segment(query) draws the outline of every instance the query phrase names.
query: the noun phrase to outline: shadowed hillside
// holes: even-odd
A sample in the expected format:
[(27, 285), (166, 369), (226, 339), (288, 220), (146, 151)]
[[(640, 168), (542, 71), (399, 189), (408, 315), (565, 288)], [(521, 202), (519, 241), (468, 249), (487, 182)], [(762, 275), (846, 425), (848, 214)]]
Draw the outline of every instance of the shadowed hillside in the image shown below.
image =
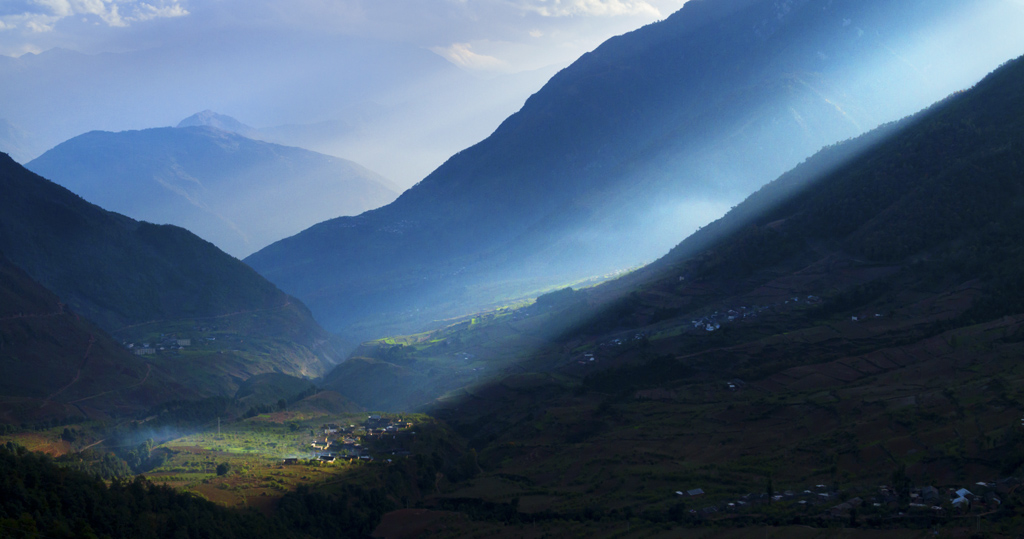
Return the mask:
[[(424, 406), (430, 397), (418, 394), (397, 405), (387, 399), (402, 394), (401, 377), (388, 377), (374, 393), (374, 378), (358, 378), (367, 363), (417, 380), (416, 388), (439, 387), (429, 408), (476, 447), (482, 474), (427, 502), (428, 508), (477, 512), (493, 523), (540, 522), (557, 529), (630, 523), (663, 530), (708, 525), (754, 529), (766, 525), (855, 526), (886, 529), (967, 528), (1010, 538), (1018, 530), (1024, 502), (1015, 492), (1024, 474), (1024, 433), (1019, 424), (1024, 398), (1024, 305), (1022, 299), (1024, 169), (1024, 60), (1011, 61), (976, 85), (914, 116), (850, 142), (827, 148), (748, 198), (723, 219), (694, 235), (654, 264), (618, 280), (588, 290), (551, 292), (528, 308), (483, 313), (439, 331), (367, 344), (359, 350), (366, 360), (343, 363), (325, 380), (365, 406)], [(980, 493), (969, 510), (953, 507), (949, 493), (966, 485)], [(938, 487), (927, 506), (921, 501), (929, 486)]]
[(136, 221), (89, 204), (65, 189), (24, 169), (5, 155), (0, 155), (0, 189), (5, 193), (0, 202), (0, 250), (35, 281), (55, 293), (70, 309), (93, 321), (116, 338), (153, 351), (147, 359), (172, 369), (177, 380), (204, 394), (234, 393), (238, 382), (255, 373), (277, 371), (302, 376), (318, 376), (336, 361), (332, 338), (318, 326), (306, 308), (240, 262), (181, 228)]
[(53, 294), (32, 280), (0, 254), (0, 369), (5, 374), (0, 380), (0, 420), (6, 423), (30, 422), (55, 418), (63, 420), (69, 417), (101, 419), (110, 414), (140, 412), (161, 401), (194, 397), (194, 391), (172, 380), (166, 373), (127, 351), (96, 326), (73, 312)]

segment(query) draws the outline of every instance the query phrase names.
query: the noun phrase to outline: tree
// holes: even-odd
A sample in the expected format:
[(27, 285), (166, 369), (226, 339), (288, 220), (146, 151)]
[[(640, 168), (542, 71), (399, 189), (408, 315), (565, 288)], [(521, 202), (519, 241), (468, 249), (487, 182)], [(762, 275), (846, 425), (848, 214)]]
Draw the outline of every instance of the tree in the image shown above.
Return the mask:
[(230, 470), (230, 464), (226, 462), (219, 464), (216, 468), (216, 472), (218, 476), (222, 476), (227, 474)]

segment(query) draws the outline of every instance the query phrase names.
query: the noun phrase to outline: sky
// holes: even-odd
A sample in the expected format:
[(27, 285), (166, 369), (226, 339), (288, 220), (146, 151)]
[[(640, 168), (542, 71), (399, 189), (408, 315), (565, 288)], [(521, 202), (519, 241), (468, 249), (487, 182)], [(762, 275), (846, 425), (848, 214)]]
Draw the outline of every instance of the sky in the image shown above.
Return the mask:
[(201, 0), (4, 0), (0, 5), (0, 54), (16, 56), (29, 52), (37, 53), (56, 47), (85, 52), (116, 52), (169, 44), (179, 40), (259, 32), (355, 36), (409, 43), (430, 50), (462, 68), (483, 72), (513, 73), (556, 64), (565, 65), (609, 37), (664, 18), (681, 7), (684, 0)]
[[(452, 155), (485, 138), (560, 69), (609, 38), (663, 19), (681, 7), (687, 0), (0, 0), (0, 55), (21, 59), (14, 64), (0, 56), (0, 77), (18, 77), (0, 89), (0, 148), (23, 163), (67, 139), (91, 130), (116, 131), (173, 125), (188, 116), (207, 109), (232, 116), (254, 128), (274, 130), (267, 140), (310, 149), (358, 162), (394, 181), (401, 189), (415, 184)], [(88, 54), (91, 58), (40, 56), (54, 48)], [(4, 143), (3, 132), (18, 134), (21, 139)]]

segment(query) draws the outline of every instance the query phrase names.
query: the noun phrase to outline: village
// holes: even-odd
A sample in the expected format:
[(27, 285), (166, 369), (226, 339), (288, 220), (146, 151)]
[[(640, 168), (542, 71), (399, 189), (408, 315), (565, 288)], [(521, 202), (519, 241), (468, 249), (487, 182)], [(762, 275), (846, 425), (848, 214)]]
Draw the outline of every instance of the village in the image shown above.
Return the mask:
[[(915, 519), (940, 519), (960, 517), (979, 517), (999, 511), (1005, 497), (1014, 493), (1023, 482), (1018, 478), (1010, 477), (992, 482), (979, 481), (968, 487), (937, 488), (933, 486), (902, 487), (882, 485), (873, 490), (844, 492), (820, 483), (801, 491), (785, 490), (781, 494), (770, 491), (758, 494), (747, 494), (734, 501), (706, 505), (688, 511), (692, 518), (701, 519), (725, 518), (738, 513), (759, 512), (770, 506), (786, 511), (796, 511), (812, 518), (855, 522), (859, 517), (884, 520)], [(673, 495), (696, 504), (707, 495), (701, 487), (677, 492)]]
[[(390, 457), (405, 457), (410, 455), (409, 446), (416, 433), (412, 429), (414, 424), (399, 417), (386, 417), (379, 414), (372, 414), (360, 425), (351, 424), (344, 426), (333, 423), (322, 424), (319, 430), (310, 430), (309, 435), (312, 439), (308, 440), (309, 460), (325, 464), (331, 464), (341, 460), (373, 461), (376, 456), (390, 462)], [(284, 458), (284, 464), (299, 464), (299, 457)]]
[(192, 346), (192, 339), (180, 339), (172, 335), (168, 336), (161, 334), (161, 338), (157, 341), (152, 343), (148, 342), (135, 343), (126, 341), (121, 344), (136, 355), (151, 355), (168, 350), (183, 350), (187, 347)]

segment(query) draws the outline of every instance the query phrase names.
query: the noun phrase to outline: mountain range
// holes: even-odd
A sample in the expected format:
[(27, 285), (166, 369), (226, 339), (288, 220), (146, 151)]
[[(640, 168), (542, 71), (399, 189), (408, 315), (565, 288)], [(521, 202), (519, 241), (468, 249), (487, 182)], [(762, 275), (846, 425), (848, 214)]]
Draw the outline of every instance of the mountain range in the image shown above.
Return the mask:
[[(952, 530), (964, 524), (940, 488), (933, 506), (914, 505), (910, 493), (886, 506), (886, 485), (903, 476), (909, 485), (968, 485), (983, 491), (1024, 472), (1019, 411), (1024, 399), (1019, 358), (1024, 348), (1024, 250), (1024, 149), (1024, 60), (1023, 56), (1004, 65), (970, 89), (951, 96), (917, 114), (823, 150), (754, 193), (719, 220), (686, 239), (658, 261), (619, 279), (584, 290), (564, 289), (541, 296), (531, 307), (481, 313), (437, 331), (370, 342), (325, 378), (325, 387), (348, 393), (361, 405), (395, 410), (426, 409), (466, 437), (479, 458), (479, 474), (438, 494), (425, 494), (424, 506), (473, 513), (500, 529), (513, 511), (518, 518), (552, 520), (569, 516), (603, 529), (639, 515), (654, 528), (715, 526), (747, 533), (762, 526), (827, 527), (841, 521), (913, 535), (919, 522)], [(984, 501), (980, 494), (971, 509), (993, 529), (1013, 532), (1020, 504)], [(451, 533), (467, 532), (471, 525), (455, 523)]]
[[(68, 140), (28, 163), (26, 167), (60, 184), (93, 203), (140, 220), (182, 226), (236, 257), (243, 257), (272, 242), (295, 233), (318, 222), (340, 215), (352, 215), (387, 204), (397, 196), (396, 189), (389, 181), (356, 163), (306, 150), (253, 140), (233, 131), (246, 131), (245, 126), (231, 118), (196, 115), (182, 122), (188, 126), (116, 133), (93, 131)], [(232, 127), (230, 132), (215, 126)]]
[[(256, 270), (307, 304), (327, 329), (345, 333), (353, 342), (389, 334), (418, 331), (431, 323), (654, 260), (689, 232), (723, 213), (746, 194), (800, 162), (817, 149), (912, 112), (969, 83), (953, 75), (985, 68), (977, 61), (933, 60), (964, 44), (933, 38), (955, 20), (993, 33), (997, 25), (1024, 13), (1005, 2), (905, 2), (694, 0), (663, 21), (610, 40), (555, 76), (487, 139), (459, 153), (388, 206), (358, 216), (329, 220), (267, 247), (245, 259)], [(1013, 44), (1017, 34), (1001, 29), (1000, 39)]]
[[(184, 387), (177, 397), (233, 394), (239, 383), (255, 373), (276, 372), (308, 377), (319, 376), (341, 359), (334, 338), (323, 330), (299, 300), (289, 297), (244, 264), (186, 230), (170, 225), (152, 225), (101, 209), (60, 186), (30, 172), (5, 155), (0, 155), (0, 187), (6, 195), (0, 201), (0, 249), (15, 274), (28, 278), (10, 282), (12, 298), (22, 293), (50, 298), (25, 312), (65, 313), (54, 321), (89, 319), (98, 329), (84, 322), (66, 331), (80, 342), (86, 332), (94, 334), (97, 345), (93, 355), (106, 348), (110, 353), (108, 360), (117, 363), (131, 357), (129, 372), (138, 374), (146, 363), (158, 372), (173, 373), (174, 384), (166, 384), (164, 388)], [(5, 348), (3, 360), (19, 362), (31, 355)], [(124, 345), (132, 344), (144, 356), (130, 356)], [(72, 355), (83, 353), (82, 346), (73, 345), (65, 352)], [(114, 336), (121, 343), (110, 352), (111, 338), (100, 333)], [(55, 372), (32, 367), (40, 376)], [(63, 379), (62, 374), (51, 379), (54, 384)], [(155, 395), (169, 395), (171, 391), (159, 390)], [(32, 292), (33, 286), (50, 292)], [(24, 323), (42, 323), (34, 318)]]
[[(0, 448), (0, 527), (50, 536), (222, 535), (319, 537), (362, 536), (819, 537), (1016, 537), (1024, 520), (1024, 370), (1024, 55), (909, 115), (801, 156), (812, 145), (895, 114), (935, 75), (905, 71), (915, 47), (935, 44), (932, 28), (948, 17), (969, 20), (972, 8), (1009, 6), (1001, 2), (692, 0), (672, 18), (610, 42), (559, 75), (491, 138), (463, 152), (390, 205), (361, 215), (327, 221), (246, 259), (310, 299), (350, 339), (406, 327), (429, 330), (364, 341), (340, 364), (339, 341), (318, 325), (305, 305), (243, 263), (181, 227), (147, 223), (105, 210), (0, 155), (0, 370), (0, 435), (50, 446), (63, 457), (44, 460), (10, 443)], [(750, 187), (734, 207), (694, 232), (662, 223), (658, 207), (726, 199)], [(659, 225), (672, 240), (652, 262), (592, 286), (566, 281), (631, 262), (624, 241), (654, 252)], [(174, 131), (238, 137), (204, 124), (247, 130), (226, 117), (202, 113)], [(158, 426), (194, 432), (165, 445), (150, 439)], [(897, 93), (866, 91), (852, 80), (904, 87)], [(114, 477), (109, 484), (68, 468)], [(517, 299), (522, 290), (542, 291), (533, 301)], [(892, 62), (867, 62), (872, 50)], [(779, 175), (750, 188), (777, 167)]]
[[(467, 385), (473, 386), (480, 364), (492, 373), (555, 372), (575, 378), (605, 379), (621, 389), (646, 390), (691, 383), (691, 378), (738, 378), (770, 387), (827, 359), (829, 367), (895, 347), (916, 346), (939, 335), (974, 334), (980, 328), (1005, 327), (985, 337), (1013, 350), (1022, 334), (1017, 320), (1024, 309), (1024, 281), (1017, 270), (1023, 263), (1024, 221), (1017, 210), (1024, 199), (1020, 153), (1013, 142), (1024, 137), (1024, 60), (1024, 56), (1006, 64), (969, 90), (954, 95), (914, 115), (822, 150), (748, 197), (727, 214), (685, 239), (660, 259), (623, 277), (583, 290), (567, 288), (543, 295), (527, 308), (486, 312), (434, 332), (369, 342), (324, 378), (325, 386), (350, 395), (366, 407), (389, 409), (417, 408)], [(831, 342), (807, 343), (803, 339), (827, 326)], [(984, 355), (994, 362), (1006, 357), (994, 344)], [(599, 357), (602, 363), (579, 368), (580, 357)]]

